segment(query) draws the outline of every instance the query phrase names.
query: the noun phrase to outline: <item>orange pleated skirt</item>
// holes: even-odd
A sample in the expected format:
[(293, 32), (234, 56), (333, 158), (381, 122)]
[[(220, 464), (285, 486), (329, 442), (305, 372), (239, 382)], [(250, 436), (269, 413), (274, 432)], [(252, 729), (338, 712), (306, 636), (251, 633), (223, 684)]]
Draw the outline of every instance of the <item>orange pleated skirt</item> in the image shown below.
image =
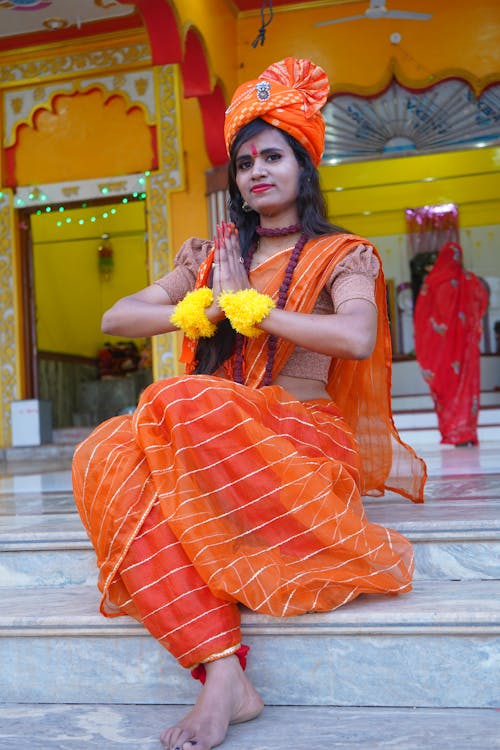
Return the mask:
[(360, 495), (360, 460), (356, 440), (334, 404), (325, 400), (300, 403), (278, 385), (254, 389), (212, 376), (189, 375), (156, 382), (145, 390), (134, 414), (112, 418), (95, 429), (76, 450), (73, 465), (73, 485), (78, 510), (94, 546), (100, 571), (101, 611), (107, 616), (128, 614), (141, 621), (186, 668), (219, 654), (237, 650), (240, 640), (238, 604), (277, 617), (334, 609), (363, 593), (400, 593), (410, 590), (413, 567), (413, 551), (410, 542), (395, 531), (367, 522)]

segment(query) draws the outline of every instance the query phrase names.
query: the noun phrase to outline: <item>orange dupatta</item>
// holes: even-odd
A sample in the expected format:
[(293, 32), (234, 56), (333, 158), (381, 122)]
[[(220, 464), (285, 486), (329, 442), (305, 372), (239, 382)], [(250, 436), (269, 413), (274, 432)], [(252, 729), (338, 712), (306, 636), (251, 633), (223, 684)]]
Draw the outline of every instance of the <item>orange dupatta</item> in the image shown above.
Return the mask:
[[(362, 493), (382, 494), (388, 489), (419, 503), (423, 502), (423, 492), (427, 475), (425, 463), (412, 448), (402, 441), (393, 422), (391, 400), (392, 370), (392, 351), (387, 309), (385, 281), (379, 254), (375, 247), (364, 238), (349, 234), (338, 234), (312, 239), (305, 245), (294, 272), (285, 309), (308, 314), (312, 312), (318, 297), (337, 265), (351, 251), (360, 244), (371, 246), (381, 264), (375, 287), (375, 296), (378, 312), (378, 327), (375, 347), (370, 357), (364, 360), (333, 359), (331, 364), (327, 389), (332, 399), (339, 407), (344, 417), (353, 430), (359, 443), (362, 462)], [(266, 365), (268, 335), (246, 340), (245, 353), (245, 385), (258, 388), (263, 379)], [(250, 281), (260, 291), (276, 299), (289, 255), (284, 253), (274, 257), (272, 264), (265, 263), (250, 272)], [(295, 347), (294, 343), (279, 338), (276, 353), (274, 375), (279, 374)], [(211, 252), (198, 273), (197, 286), (207, 282), (213, 256)]]

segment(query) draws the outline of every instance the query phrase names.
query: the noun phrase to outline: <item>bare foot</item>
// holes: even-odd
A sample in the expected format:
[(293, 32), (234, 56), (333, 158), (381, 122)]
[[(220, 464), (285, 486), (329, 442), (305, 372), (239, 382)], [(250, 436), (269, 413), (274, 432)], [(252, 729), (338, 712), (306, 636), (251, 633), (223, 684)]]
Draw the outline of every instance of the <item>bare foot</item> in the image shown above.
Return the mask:
[(209, 750), (223, 742), (226, 735), (229, 724), (251, 720), (259, 715), (263, 707), (263, 702), (255, 689), (242, 670), (237, 657), (233, 655), (205, 665), (207, 678), (194, 707), (183, 719), (163, 732), (160, 739), (165, 750)]

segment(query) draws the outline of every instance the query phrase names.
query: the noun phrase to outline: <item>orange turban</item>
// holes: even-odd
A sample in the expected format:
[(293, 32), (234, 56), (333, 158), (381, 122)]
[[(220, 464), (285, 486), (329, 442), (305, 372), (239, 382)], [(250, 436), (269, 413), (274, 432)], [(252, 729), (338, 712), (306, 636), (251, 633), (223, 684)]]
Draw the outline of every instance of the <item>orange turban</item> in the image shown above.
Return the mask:
[(323, 153), (324, 145), (325, 124), (320, 111), (327, 99), (329, 88), (328, 78), (322, 68), (307, 60), (288, 57), (281, 61), (273, 64), (262, 73), (258, 79), (247, 82), (238, 87), (226, 112), (224, 136), (228, 154), (238, 129), (255, 119), (260, 118), (293, 136), (309, 153), (315, 166), (319, 165)]

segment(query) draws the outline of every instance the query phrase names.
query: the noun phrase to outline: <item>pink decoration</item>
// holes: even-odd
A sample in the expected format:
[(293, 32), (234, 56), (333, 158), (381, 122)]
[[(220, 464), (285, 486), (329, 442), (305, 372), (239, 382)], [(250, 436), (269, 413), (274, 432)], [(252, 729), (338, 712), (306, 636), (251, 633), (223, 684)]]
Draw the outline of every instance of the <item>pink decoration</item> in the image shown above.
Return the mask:
[(424, 252), (428, 253), (437, 252), (446, 242), (459, 242), (458, 208), (454, 203), (447, 204), (426, 206), (405, 209), (408, 239), (408, 245), (411, 257)]

